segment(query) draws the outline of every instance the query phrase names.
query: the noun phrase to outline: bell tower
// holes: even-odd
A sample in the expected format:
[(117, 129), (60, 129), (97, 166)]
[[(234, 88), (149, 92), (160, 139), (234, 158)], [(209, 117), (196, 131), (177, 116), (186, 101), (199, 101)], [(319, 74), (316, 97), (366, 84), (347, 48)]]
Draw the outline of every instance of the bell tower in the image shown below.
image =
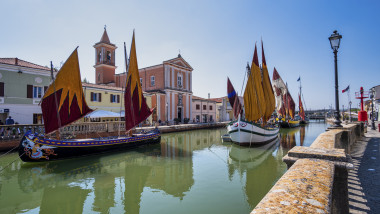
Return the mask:
[(95, 83), (98, 84), (115, 85), (115, 68), (116, 70), (115, 61), (115, 55), (116, 45), (111, 43), (108, 36), (106, 29), (106, 25), (104, 28), (104, 32), (101, 38), (100, 42), (96, 43), (93, 47), (95, 48), (95, 64), (94, 66), (96, 75), (95, 78)]

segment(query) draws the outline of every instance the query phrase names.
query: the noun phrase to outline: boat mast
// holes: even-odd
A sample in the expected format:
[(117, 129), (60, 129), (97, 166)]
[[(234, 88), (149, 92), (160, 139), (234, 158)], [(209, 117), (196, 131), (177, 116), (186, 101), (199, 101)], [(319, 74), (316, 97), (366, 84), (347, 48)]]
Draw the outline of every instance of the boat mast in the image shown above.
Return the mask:
[[(128, 62), (127, 57), (126, 44), (124, 41), (124, 46), (125, 62), (126, 71), (125, 73), (127, 79)], [(122, 85), (122, 89), (120, 103), (120, 117), (121, 119), (122, 103), (123, 97), (123, 93), (125, 88), (124, 87), (126, 83), (125, 81), (125, 84)], [(121, 124), (119, 122), (119, 127), (118, 134), (120, 137), (120, 133), (121, 129), (120, 131)]]
[(56, 94), (55, 81), (53, 71), (53, 65), (51, 60), (51, 77), (53, 85), (54, 92), (54, 96), (56, 108), (57, 117), (58, 125), (59, 129), (58, 127), (58, 139), (60, 139), (60, 133), (61, 123), (60, 116), (58, 110), (58, 103)]

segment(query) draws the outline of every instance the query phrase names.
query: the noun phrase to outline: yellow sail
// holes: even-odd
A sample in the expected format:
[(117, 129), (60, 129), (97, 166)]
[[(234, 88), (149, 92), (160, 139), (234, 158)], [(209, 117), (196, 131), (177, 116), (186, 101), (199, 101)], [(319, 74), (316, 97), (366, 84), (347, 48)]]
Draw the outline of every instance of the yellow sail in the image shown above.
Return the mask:
[(245, 116), (246, 120), (251, 121), (256, 121), (263, 117), (265, 112), (266, 105), (262, 85), (262, 80), (258, 60), (256, 44), (255, 46), (254, 57), (253, 57), (251, 69), (248, 75), (248, 79), (244, 94), (244, 102)]
[(275, 99), (273, 89), (270, 80), (266, 63), (263, 46), (263, 42), (262, 44), (262, 74), (263, 80), (262, 84), (266, 107), (265, 108), (265, 112), (263, 118), (263, 122), (266, 122), (271, 116), (275, 109)]

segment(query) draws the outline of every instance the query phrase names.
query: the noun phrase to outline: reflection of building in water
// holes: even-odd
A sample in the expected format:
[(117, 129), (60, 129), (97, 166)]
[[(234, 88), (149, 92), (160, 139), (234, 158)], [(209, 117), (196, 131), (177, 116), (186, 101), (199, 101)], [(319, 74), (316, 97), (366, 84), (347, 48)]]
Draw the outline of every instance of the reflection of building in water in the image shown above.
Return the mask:
[(281, 160), (276, 157), (277, 156), (272, 153), (277, 150), (279, 143), (279, 139), (259, 147), (243, 147), (236, 145), (232, 145), (229, 155), (230, 158), (228, 162), (230, 180), (236, 170), (242, 178), (245, 172), (246, 175), (245, 192), (247, 201), (252, 210), (256, 206), (261, 199), (259, 196), (265, 195), (273, 185), (276, 180), (282, 175), (284, 170), (286, 170), (286, 165), (281, 167)]
[[(206, 149), (215, 144), (221, 144), (220, 137), (221, 133), (217, 130), (200, 130), (173, 134), (164, 134), (161, 145), (153, 145), (127, 152), (93, 156), (68, 160), (35, 165), (25, 164), (15, 170), (13, 176), (10, 172), (9, 182), (3, 183), (0, 192), (0, 213), (16, 213), (40, 207), (41, 212), (64, 210), (67, 213), (77, 213), (89, 208), (83, 206), (85, 202), (90, 204), (93, 211), (101, 213), (108, 213), (113, 207), (121, 205), (126, 213), (138, 213), (140, 209), (141, 197), (145, 187), (155, 190), (160, 190), (181, 200), (184, 198), (194, 183), (192, 155), (193, 151)], [(12, 198), (11, 195), (16, 195), (24, 200)], [(21, 166), (21, 161), (14, 163)], [(123, 186), (117, 188), (118, 183)], [(118, 193), (121, 197), (115, 197)]]

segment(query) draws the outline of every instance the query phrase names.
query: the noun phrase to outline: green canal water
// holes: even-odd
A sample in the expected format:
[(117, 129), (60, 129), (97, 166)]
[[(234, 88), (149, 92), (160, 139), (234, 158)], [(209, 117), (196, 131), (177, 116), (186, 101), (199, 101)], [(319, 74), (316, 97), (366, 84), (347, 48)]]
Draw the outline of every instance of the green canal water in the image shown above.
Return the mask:
[[(130, 151), (121, 152), (47, 163), (24, 163), (19, 160), (16, 153), (6, 155), (0, 158), (0, 168), (4, 171), (0, 172), (0, 213), (134, 213), (249, 213), (286, 171), (286, 164), (282, 163), (282, 158), (288, 150), (296, 145), (309, 146), (328, 126), (323, 123), (312, 122), (307, 126), (294, 129), (281, 130), (279, 139), (263, 146), (252, 148), (241, 147), (234, 144), (222, 142), (220, 136), (226, 133), (226, 129), (201, 130), (166, 134), (162, 135), (161, 144), (152, 145)], [(13, 161), (9, 167), (3, 168)]]

